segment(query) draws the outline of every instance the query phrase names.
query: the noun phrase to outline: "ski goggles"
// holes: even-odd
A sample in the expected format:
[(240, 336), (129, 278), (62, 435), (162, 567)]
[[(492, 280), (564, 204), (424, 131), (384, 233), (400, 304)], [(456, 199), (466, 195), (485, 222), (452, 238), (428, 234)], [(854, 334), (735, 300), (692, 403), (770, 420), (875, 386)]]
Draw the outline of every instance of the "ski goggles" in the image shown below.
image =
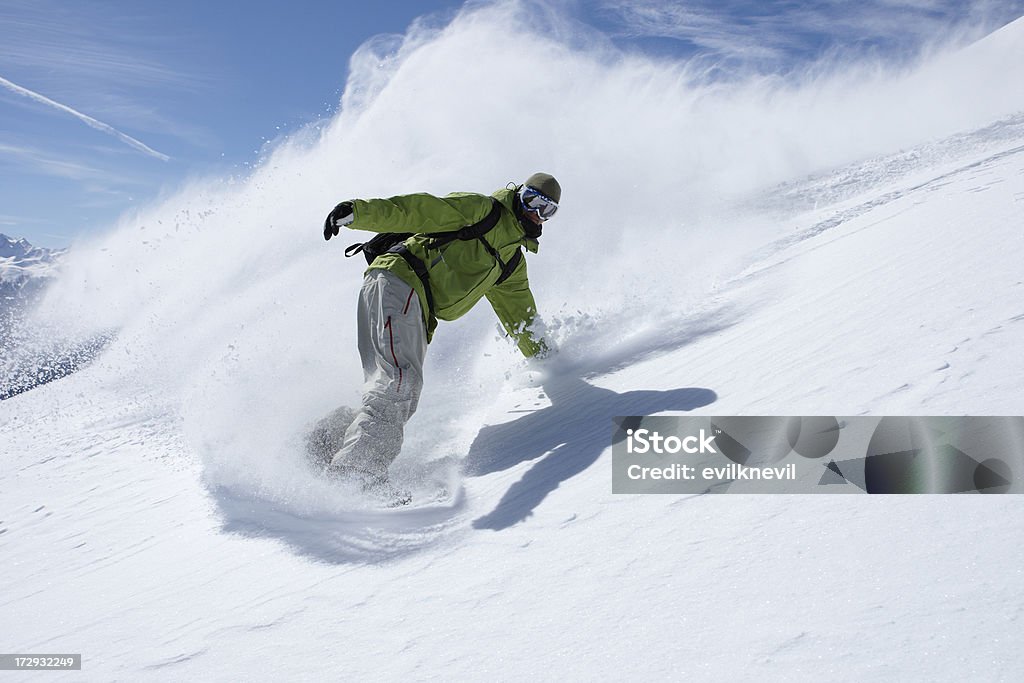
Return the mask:
[(534, 188), (529, 186), (523, 186), (519, 194), (521, 202), (526, 209), (535, 212), (543, 222), (549, 219), (556, 213), (559, 204), (553, 200)]

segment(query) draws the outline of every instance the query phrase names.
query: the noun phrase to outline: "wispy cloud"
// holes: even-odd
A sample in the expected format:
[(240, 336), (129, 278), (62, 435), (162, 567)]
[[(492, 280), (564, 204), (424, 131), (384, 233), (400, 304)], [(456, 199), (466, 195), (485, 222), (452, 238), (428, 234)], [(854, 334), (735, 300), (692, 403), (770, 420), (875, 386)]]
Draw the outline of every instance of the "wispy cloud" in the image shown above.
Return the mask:
[(41, 94), (16, 84), (0, 75), (0, 85), (12, 92), (53, 108), (60, 110), (73, 116), (92, 128), (113, 136), (128, 145), (145, 154), (163, 161), (168, 161), (171, 157), (153, 149), (137, 139), (130, 136), (103, 122), (76, 110), (71, 107), (51, 99)]
[[(49, 98), (72, 106), (96, 119), (121, 125), (131, 121), (133, 134), (140, 140), (153, 133), (185, 142), (198, 149), (217, 141), (209, 130), (181, 118), (180, 112), (190, 110), (180, 104), (193, 102), (217, 83), (221, 69), (211, 59), (211, 47), (192, 31), (176, 9), (162, 6), (129, 11), (119, 3), (68, 3), (57, 0), (0, 0), (0, 75)], [(175, 150), (163, 150), (177, 157)]]
[(123, 174), (118, 174), (84, 163), (67, 158), (60, 158), (39, 149), (30, 146), (9, 144), (0, 141), (0, 165), (6, 159), (14, 161), (22, 173), (28, 172), (82, 182), (82, 181), (97, 182), (116, 185), (131, 185), (140, 183), (139, 178)]
[(976, 37), (1024, 14), (1024, 0), (983, 0), (967, 3), (951, 0), (866, 0), (856, 3), (840, 0), (795, 3), (788, 0), (764, 0), (755, 4), (745, 0), (689, 0), (685, 2), (658, 0), (598, 0), (595, 5), (599, 13), (610, 20), (614, 33), (622, 37), (654, 37), (675, 39), (691, 45), (694, 50), (743, 61), (791, 62), (794, 56), (818, 55), (831, 48), (856, 49), (881, 47), (911, 53), (933, 41), (946, 38), (951, 28), (977, 29), (972, 37)]
[(39, 219), (34, 219), (18, 216), (6, 214), (0, 214), (0, 226), (9, 227), (19, 226), (30, 222), (39, 223)]
[(202, 72), (184, 73), (177, 67), (169, 67), (166, 59), (193, 48), (187, 35), (174, 35), (173, 29), (144, 13), (126, 12), (114, 6), (96, 3), (69, 4), (50, 0), (5, 0), (0, 5), (0, 23), (3, 27), (3, 39), (0, 43), (0, 62), (7, 73), (31, 73), (38, 76), (49, 74), (106, 86), (126, 84), (132, 88), (191, 89), (208, 85)]

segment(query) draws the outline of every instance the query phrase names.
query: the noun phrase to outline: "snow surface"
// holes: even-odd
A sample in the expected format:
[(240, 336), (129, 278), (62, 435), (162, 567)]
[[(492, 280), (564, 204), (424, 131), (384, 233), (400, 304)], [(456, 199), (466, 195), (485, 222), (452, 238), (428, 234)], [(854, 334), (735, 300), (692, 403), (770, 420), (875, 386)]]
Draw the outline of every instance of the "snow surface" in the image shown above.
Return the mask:
[[(1024, 673), (1024, 510), (1017, 496), (612, 496), (610, 438), (615, 415), (689, 411), (711, 414), (1024, 414), (1024, 87), (1024, 20), (977, 45), (909, 67), (834, 65), (782, 84), (757, 78), (709, 85), (680, 65), (627, 58), (506, 29), (520, 18), (514, 5), (468, 10), (443, 30), (414, 29), (385, 60), (371, 44), (355, 56), (342, 110), (325, 130), (279, 144), (251, 177), (201, 180), (73, 250), (33, 324), (76, 338), (116, 329), (117, 338), (84, 370), (0, 403), (0, 606), (0, 649), (10, 652), (78, 652), (85, 658), (79, 680), (460, 679), (1019, 680)], [(531, 283), (560, 354), (544, 368), (524, 368), (486, 309), (441, 327), (428, 355), (427, 386), (393, 474), (411, 482), (429, 462), (455, 457), (463, 463), (456, 497), (448, 505), (379, 512), (310, 475), (300, 461), (303, 430), (337, 405), (358, 401), (359, 377), (352, 324), (360, 269), (318, 235), (323, 213), (341, 198), (413, 191), (489, 190), (543, 168), (561, 177), (566, 201), (530, 262)], [(493, 80), (504, 64), (524, 62), (555, 101), (544, 115), (520, 108)], [(425, 91), (420, 84), (458, 76), (459, 92)], [(536, 130), (526, 141), (501, 132)]]

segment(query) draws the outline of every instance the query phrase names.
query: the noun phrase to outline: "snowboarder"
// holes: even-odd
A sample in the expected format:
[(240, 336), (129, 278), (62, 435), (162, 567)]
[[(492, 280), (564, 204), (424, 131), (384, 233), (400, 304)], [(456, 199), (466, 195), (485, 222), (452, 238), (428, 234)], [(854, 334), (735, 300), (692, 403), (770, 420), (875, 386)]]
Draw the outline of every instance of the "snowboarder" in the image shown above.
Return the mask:
[[(492, 194), (456, 193), (441, 197), (421, 193), (378, 199), (341, 201), (329, 214), (324, 225), (324, 240), (338, 235), (340, 227), (383, 233), (414, 233), (374, 258), (366, 271), (358, 305), (358, 346), (366, 381), (361, 405), (345, 434), (342, 446), (328, 464), (328, 472), (358, 483), (366, 492), (389, 493), (388, 468), (401, 450), (405, 425), (415, 411), (423, 382), (423, 361), (438, 320), (456, 320), (486, 296), (504, 328), (527, 358), (546, 356), (550, 347), (531, 328), (537, 312), (521, 247), (536, 254), (543, 223), (556, 213), (561, 192), (559, 183), (548, 173), (536, 173), (519, 186), (513, 184)], [(349, 249), (369, 247), (372, 242)]]

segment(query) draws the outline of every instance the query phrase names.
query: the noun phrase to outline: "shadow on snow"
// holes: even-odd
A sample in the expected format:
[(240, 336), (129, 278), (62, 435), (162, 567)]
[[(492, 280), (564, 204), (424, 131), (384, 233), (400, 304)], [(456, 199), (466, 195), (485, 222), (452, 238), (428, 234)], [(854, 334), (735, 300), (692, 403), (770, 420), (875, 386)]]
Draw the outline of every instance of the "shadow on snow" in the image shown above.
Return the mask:
[(717, 399), (716, 392), (706, 388), (685, 388), (663, 391), (638, 390), (619, 393), (592, 385), (579, 378), (561, 376), (544, 382), (543, 388), (552, 405), (507, 423), (483, 428), (471, 446), (464, 469), (467, 476), (480, 476), (507, 469), (526, 461), (536, 461), (520, 480), (513, 484), (492, 511), (472, 522), (475, 528), (498, 530), (509, 527), (527, 518), (549, 493), (593, 464), (610, 444), (615, 427), (613, 420), (616, 416), (645, 415), (666, 411), (689, 411), (709, 405)]

